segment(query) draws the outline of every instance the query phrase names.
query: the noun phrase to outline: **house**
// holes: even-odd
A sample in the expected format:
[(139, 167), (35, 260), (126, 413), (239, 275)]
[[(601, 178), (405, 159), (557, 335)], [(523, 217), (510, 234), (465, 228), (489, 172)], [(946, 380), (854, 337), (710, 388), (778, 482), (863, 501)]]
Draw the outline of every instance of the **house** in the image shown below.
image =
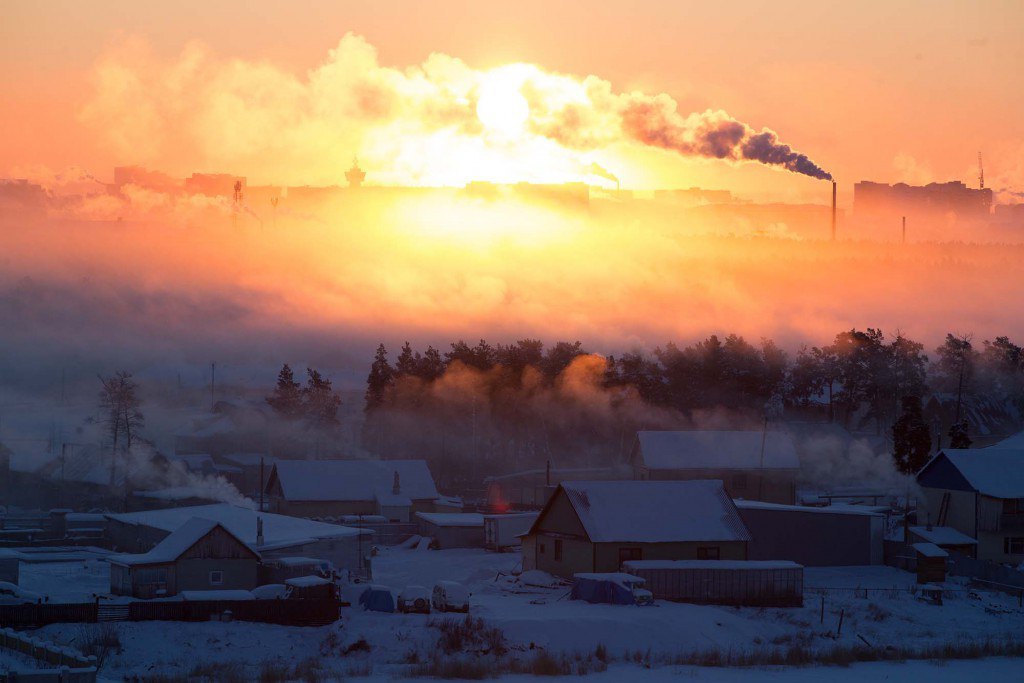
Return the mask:
[(746, 560), (750, 536), (735, 506), (720, 481), (622, 481), (562, 482), (522, 539), (523, 569), (536, 569), (567, 578), (577, 573), (619, 571), (624, 561), (657, 559), (663, 560), (706, 559)]
[(990, 447), (979, 449), (943, 449), (921, 469), (916, 478), (925, 498), (918, 511), (918, 523), (951, 528), (977, 541), (976, 559), (1018, 564), (1024, 561), (1024, 449), (1015, 449)]
[(224, 503), (115, 514), (109, 514), (108, 540), (115, 549), (143, 554), (194, 517), (216, 521), (256, 551), (265, 559), (296, 556), (311, 557), (330, 561), (337, 569), (364, 572), (372, 535), (371, 531), (270, 513), (261, 513), (253, 509)]
[(275, 462), (267, 481), (266, 492), (272, 511), (298, 517), (323, 517), (349, 515), (380, 515), (393, 522), (409, 523), (414, 512), (433, 512), (439, 496), (432, 476), (424, 460), (280, 460)]
[(869, 507), (844, 504), (816, 507), (737, 500), (735, 503), (741, 518), (752, 537), (749, 547), (749, 559), (760, 561), (790, 560), (805, 566), (848, 566), (881, 565), (884, 560), (885, 515)]
[(417, 512), (416, 517), (419, 528), (419, 535), (431, 538), (438, 549), (460, 548), (479, 548), (484, 546), (484, 518), (482, 514), (476, 513), (437, 513)]
[(749, 499), (793, 505), (796, 497), (796, 481), (800, 465), (794, 442), (787, 432), (770, 430), (762, 431), (639, 431), (628, 460), (636, 480), (721, 480), (731, 498)]
[(221, 524), (212, 520), (193, 517), (146, 553), (114, 555), (107, 558), (111, 568), (111, 593), (147, 599), (157, 597), (173, 596), (183, 591), (204, 590), (250, 590), (257, 585), (260, 554)]

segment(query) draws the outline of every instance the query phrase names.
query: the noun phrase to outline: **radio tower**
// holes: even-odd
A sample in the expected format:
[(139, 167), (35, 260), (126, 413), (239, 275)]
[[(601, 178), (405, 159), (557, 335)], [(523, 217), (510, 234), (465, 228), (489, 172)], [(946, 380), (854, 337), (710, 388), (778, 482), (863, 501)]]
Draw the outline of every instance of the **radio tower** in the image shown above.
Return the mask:
[(978, 154), (979, 170), (979, 183), (980, 189), (985, 189), (984, 180), (984, 172), (982, 162), (982, 155), (980, 150)]

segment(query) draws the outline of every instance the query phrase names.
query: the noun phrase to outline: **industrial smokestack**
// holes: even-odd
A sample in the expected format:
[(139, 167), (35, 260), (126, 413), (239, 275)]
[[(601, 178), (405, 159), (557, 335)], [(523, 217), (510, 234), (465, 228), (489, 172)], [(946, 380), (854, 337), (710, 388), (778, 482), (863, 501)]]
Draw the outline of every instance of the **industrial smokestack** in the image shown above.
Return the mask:
[(837, 181), (833, 180), (833, 242), (837, 241), (836, 240), (836, 182)]

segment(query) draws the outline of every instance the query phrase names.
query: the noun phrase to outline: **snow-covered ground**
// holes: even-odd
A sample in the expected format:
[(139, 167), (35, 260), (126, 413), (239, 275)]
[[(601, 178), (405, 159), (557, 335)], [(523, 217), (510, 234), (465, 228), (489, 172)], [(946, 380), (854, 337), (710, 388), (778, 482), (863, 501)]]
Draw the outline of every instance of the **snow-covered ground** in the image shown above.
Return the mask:
[[(509, 577), (520, 563), (518, 554), (498, 554), (477, 550), (436, 551), (388, 548), (373, 559), (374, 581), (398, 591), (406, 585), (430, 586), (442, 579), (462, 582), (472, 590), (470, 614), (503, 631), (510, 656), (528, 658), (541, 651), (591, 659), (599, 645), (606, 649), (613, 671), (597, 676), (600, 681), (627, 680), (614, 674), (626, 673), (643, 682), (679, 676), (677, 664), (696, 654), (772, 653), (792, 648), (823, 653), (836, 647), (917, 648), (991, 640), (1024, 640), (1024, 614), (1013, 595), (966, 591), (958, 583), (947, 586), (961, 591), (947, 595), (941, 607), (921, 601), (911, 592), (915, 576), (889, 567), (806, 569), (805, 587), (826, 589), (823, 621), (819, 594), (807, 592), (803, 608), (735, 608), (658, 602), (654, 607), (595, 605), (569, 600), (567, 587), (541, 588), (520, 585)], [(116, 629), (121, 651), (108, 654), (102, 672), (113, 678), (145, 673), (186, 674), (205, 662), (235, 663), (256, 677), (260, 666), (310, 664), (341, 675), (408, 676), (414, 663), (430, 659), (437, 650), (439, 630), (430, 626), (439, 616), (371, 613), (344, 607), (341, 622), (323, 628), (292, 628), (250, 623), (176, 623), (148, 622), (95, 625), (53, 625), (40, 630), (45, 638), (82, 647), (103, 629)], [(86, 599), (107, 589), (106, 564), (93, 560), (86, 562), (23, 565), (24, 587), (62, 599)], [(685, 676), (707, 681), (820, 680), (820, 670), (686, 669)], [(897, 679), (928, 664), (877, 664), (863, 671), (889, 672)], [(980, 662), (957, 662), (949, 667), (975, 667)], [(637, 660), (652, 663), (653, 671), (632, 663)], [(994, 660), (986, 660), (984, 667), (1007, 666)], [(841, 612), (843, 616), (842, 634), (836, 635)], [(942, 667), (937, 676), (953, 671)]]

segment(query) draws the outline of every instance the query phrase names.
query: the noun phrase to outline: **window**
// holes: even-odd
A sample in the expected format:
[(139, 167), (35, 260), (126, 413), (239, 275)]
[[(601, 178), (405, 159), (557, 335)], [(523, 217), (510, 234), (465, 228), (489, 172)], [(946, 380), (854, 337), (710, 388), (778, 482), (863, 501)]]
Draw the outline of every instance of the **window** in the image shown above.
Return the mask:
[(563, 542), (560, 540), (554, 540), (554, 561), (561, 561), (563, 556)]
[(1020, 554), (1024, 554), (1024, 537), (1004, 537), (1004, 553), (1013, 555)]
[(720, 547), (703, 547), (697, 549), (697, 559), (702, 560), (716, 560), (720, 559)]
[(209, 581), (211, 585), (223, 585), (223, 571), (216, 570), (209, 573)]
[(624, 547), (619, 549), (619, 562), (620, 566), (624, 562), (642, 560), (642, 549), (637, 547)]
[(734, 491), (742, 491), (746, 490), (747, 486), (747, 478), (746, 474), (737, 474), (732, 477), (731, 486)]

